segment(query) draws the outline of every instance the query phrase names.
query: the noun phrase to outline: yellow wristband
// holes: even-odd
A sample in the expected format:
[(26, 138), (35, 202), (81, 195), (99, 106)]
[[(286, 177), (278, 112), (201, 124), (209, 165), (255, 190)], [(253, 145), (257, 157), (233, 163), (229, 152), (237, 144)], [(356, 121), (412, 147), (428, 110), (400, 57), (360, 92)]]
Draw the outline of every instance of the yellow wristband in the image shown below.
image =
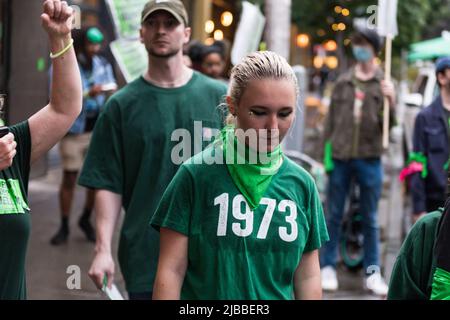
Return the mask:
[(50, 57), (51, 59), (55, 59), (63, 55), (72, 47), (74, 41), (75, 40), (71, 39), (68, 45), (63, 49), (59, 52), (55, 54), (51, 53), (50, 52)]

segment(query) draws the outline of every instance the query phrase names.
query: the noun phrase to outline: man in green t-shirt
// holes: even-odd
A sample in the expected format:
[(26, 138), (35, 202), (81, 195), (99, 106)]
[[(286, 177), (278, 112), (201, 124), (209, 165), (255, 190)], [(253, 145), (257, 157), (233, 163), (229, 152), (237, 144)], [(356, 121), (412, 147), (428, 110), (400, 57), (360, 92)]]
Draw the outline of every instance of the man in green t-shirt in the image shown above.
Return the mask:
[[(49, 104), (27, 120), (9, 128), (12, 133), (4, 137), (10, 142), (14, 137), (17, 143), (16, 153), (10, 167), (4, 168), (4, 162), (0, 160), (0, 225), (0, 300), (11, 299), (26, 299), (25, 262), (31, 220), (27, 197), (30, 164), (44, 154), (64, 136), (81, 111), (82, 101), (81, 79), (74, 51), (72, 47), (71, 31), (73, 15), (73, 11), (65, 1), (53, 0), (48, 0), (44, 2), (44, 11), (41, 18), (43, 26), (49, 37), (50, 47), (52, 53), (53, 65), (52, 76), (54, 80), (52, 84), (52, 91)], [(11, 151), (14, 156), (13, 144), (9, 143), (10, 151), (6, 150), (6, 157), (10, 162)], [(0, 152), (0, 159), (4, 159), (4, 148)]]
[[(148, 225), (164, 191), (182, 162), (205, 147), (213, 137), (215, 130), (220, 128), (223, 120), (218, 106), (226, 92), (226, 85), (184, 67), (182, 47), (189, 41), (190, 33), (187, 14), (182, 2), (177, 0), (163, 1), (152, 0), (146, 4), (142, 13), (141, 41), (145, 44), (149, 59), (149, 67), (147, 72), (111, 97), (96, 124), (90, 146), (79, 181), (81, 185), (98, 190), (96, 194), (97, 234), (96, 253), (89, 274), (100, 289), (106, 276), (109, 286), (112, 282), (115, 270), (111, 249), (111, 239), (122, 205), (126, 211), (119, 242), (119, 262), (126, 284), (130, 299), (151, 299), (159, 249), (159, 234)], [(183, 154), (175, 152), (180, 144)]]

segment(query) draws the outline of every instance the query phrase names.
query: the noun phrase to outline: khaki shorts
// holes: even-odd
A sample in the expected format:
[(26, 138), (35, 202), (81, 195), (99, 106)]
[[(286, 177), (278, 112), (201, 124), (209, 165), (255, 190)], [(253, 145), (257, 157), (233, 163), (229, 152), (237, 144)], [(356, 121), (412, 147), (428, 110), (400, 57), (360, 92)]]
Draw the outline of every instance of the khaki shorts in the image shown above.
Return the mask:
[(65, 135), (60, 142), (60, 151), (63, 170), (72, 172), (80, 171), (83, 165), (84, 161), (89, 145), (91, 137), (91, 133), (82, 133), (84, 134)]

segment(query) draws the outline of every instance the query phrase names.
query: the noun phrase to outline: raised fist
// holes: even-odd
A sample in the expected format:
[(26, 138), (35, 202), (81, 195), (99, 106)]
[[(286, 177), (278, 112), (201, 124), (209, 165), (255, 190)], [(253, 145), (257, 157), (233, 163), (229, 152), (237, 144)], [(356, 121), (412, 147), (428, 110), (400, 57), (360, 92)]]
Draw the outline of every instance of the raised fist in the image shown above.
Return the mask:
[(42, 24), (44, 28), (50, 37), (61, 38), (70, 35), (72, 27), (74, 10), (70, 7), (69, 7), (66, 1), (54, 0), (46, 0), (43, 5), (43, 13), (41, 16)]

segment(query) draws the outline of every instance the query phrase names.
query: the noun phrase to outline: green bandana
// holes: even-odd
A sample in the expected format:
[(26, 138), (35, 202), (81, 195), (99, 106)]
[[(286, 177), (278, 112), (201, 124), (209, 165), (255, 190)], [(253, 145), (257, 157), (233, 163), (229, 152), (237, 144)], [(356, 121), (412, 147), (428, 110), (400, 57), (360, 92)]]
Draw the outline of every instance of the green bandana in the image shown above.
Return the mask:
[(408, 166), (411, 162), (417, 162), (422, 164), (423, 168), (421, 173), (421, 177), (425, 179), (426, 178), (428, 174), (427, 165), (427, 157), (420, 152), (411, 152), (409, 155), (409, 157), (407, 162)]
[(431, 300), (450, 300), (450, 272), (445, 271), (445, 270), (438, 267), (435, 272), (433, 281), (432, 288)]
[(235, 184), (247, 201), (252, 210), (258, 207), (260, 201), (269, 186), (273, 176), (277, 173), (283, 161), (283, 155), (280, 144), (274, 151), (267, 153), (258, 153), (240, 142), (235, 135), (235, 126), (227, 126), (222, 130), (218, 140), (222, 143), (224, 154), (224, 159), (226, 162), (228, 170)]

